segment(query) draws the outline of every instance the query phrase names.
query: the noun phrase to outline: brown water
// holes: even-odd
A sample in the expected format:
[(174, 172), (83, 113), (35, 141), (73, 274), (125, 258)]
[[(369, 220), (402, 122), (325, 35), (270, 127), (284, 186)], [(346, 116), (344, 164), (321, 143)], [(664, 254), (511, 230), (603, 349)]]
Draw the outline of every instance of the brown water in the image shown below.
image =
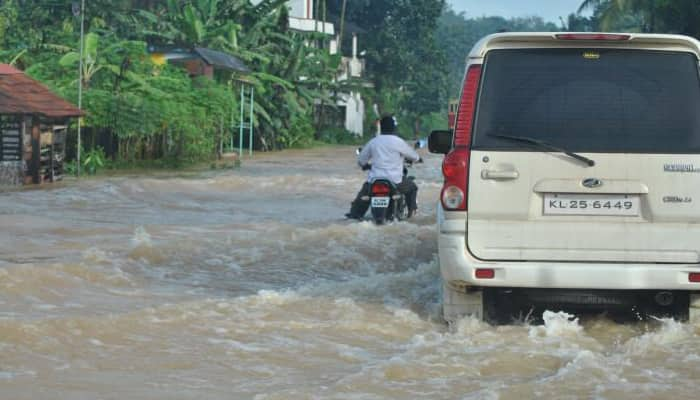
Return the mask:
[(697, 399), (696, 381), (700, 373), (700, 327), (664, 320), (649, 323), (617, 324), (600, 317), (580, 322), (561, 314), (546, 313), (544, 326), (517, 325), (495, 328), (467, 318), (451, 330), (440, 319), (434, 207), (440, 186), (440, 157), (427, 155), (427, 162), (413, 169), (420, 188), (420, 215), (416, 220), (380, 227), (341, 219), (364, 177), (355, 166), (352, 148), (262, 154), (236, 170), (206, 172), (196, 176), (136, 176), (67, 182), (48, 188), (0, 193), (0, 399), (520, 399), (539, 398), (576, 399)]

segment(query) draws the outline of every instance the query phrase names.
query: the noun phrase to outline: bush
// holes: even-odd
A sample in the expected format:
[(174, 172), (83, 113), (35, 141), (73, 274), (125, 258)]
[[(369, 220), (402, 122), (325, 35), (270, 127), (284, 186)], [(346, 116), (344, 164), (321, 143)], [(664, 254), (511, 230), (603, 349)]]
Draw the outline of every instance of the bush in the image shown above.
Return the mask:
[(279, 139), (281, 146), (289, 148), (301, 148), (310, 147), (313, 143), (314, 128), (310, 116), (296, 114), (292, 116), (289, 129), (280, 133)]
[(87, 152), (83, 161), (83, 165), (87, 174), (92, 175), (96, 174), (99, 169), (105, 166), (106, 162), (106, 157), (102, 147), (96, 147)]

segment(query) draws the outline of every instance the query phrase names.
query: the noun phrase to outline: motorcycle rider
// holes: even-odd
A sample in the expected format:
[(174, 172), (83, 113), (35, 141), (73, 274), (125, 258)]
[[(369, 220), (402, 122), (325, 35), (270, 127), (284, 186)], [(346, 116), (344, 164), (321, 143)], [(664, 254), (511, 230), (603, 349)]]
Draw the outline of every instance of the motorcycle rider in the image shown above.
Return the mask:
[(409, 218), (413, 216), (417, 209), (417, 187), (413, 180), (406, 178), (403, 173), (405, 159), (415, 162), (422, 162), (421, 158), (416, 151), (397, 135), (395, 118), (390, 115), (383, 117), (380, 121), (381, 134), (368, 142), (362, 149), (358, 157), (358, 163), (363, 169), (369, 169), (367, 180), (352, 203), (350, 212), (344, 215), (352, 219), (363, 219), (366, 212), (369, 207), (369, 201), (361, 198), (369, 196), (371, 184), (375, 179), (381, 178), (388, 179), (394, 183), (399, 191), (405, 195)]

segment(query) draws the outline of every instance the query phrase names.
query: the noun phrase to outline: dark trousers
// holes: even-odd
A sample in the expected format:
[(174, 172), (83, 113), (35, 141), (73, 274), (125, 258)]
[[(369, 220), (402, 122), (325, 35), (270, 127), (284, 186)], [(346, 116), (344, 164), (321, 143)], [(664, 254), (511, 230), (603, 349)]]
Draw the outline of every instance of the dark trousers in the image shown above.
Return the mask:
[[(362, 197), (370, 195), (370, 188), (371, 186), (369, 182), (365, 182), (354, 200), (351, 204), (350, 215), (354, 218), (363, 218), (370, 205), (369, 200), (363, 200)], [(396, 185), (398, 190), (405, 195), (407, 206), (409, 211), (415, 211), (417, 208), (417, 194), (418, 188), (412, 179), (407, 179), (405, 176), (400, 184)]]

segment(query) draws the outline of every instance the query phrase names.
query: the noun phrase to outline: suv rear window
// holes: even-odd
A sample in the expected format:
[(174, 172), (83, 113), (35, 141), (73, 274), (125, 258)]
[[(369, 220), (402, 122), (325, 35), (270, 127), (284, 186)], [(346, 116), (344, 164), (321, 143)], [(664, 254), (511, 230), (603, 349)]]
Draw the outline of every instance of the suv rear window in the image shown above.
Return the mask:
[(529, 145), (489, 136), (496, 134), (530, 137), (577, 152), (684, 153), (700, 153), (700, 81), (697, 58), (689, 53), (635, 50), (605, 49), (520, 49), (516, 50), (495, 50), (488, 53), (485, 62), (472, 145), (473, 149), (524, 151), (532, 150)]

